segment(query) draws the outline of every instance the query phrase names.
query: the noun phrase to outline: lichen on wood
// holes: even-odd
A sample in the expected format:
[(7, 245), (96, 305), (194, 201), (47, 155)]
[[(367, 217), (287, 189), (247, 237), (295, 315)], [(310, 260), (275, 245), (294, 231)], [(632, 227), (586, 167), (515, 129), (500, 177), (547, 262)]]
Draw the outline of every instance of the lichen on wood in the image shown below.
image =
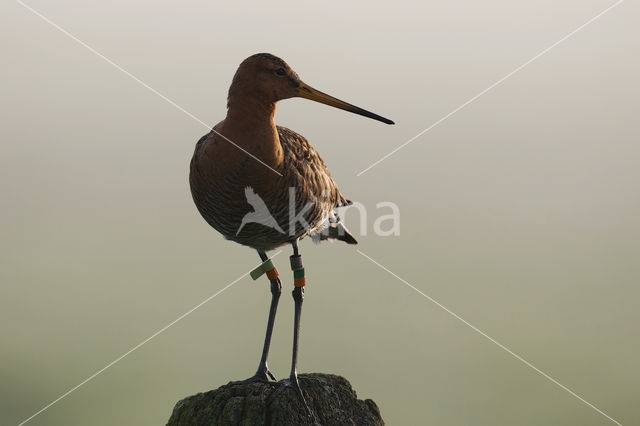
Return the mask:
[(375, 402), (371, 400), (358, 400), (356, 393), (345, 378), (334, 375), (313, 373), (299, 375), (299, 380), (306, 400), (315, 417), (308, 415), (292, 389), (286, 389), (269, 404), (266, 401), (279, 384), (257, 382), (246, 384), (235, 384), (187, 397), (176, 404), (167, 426), (241, 425), (245, 426), (256, 425), (385, 425)]

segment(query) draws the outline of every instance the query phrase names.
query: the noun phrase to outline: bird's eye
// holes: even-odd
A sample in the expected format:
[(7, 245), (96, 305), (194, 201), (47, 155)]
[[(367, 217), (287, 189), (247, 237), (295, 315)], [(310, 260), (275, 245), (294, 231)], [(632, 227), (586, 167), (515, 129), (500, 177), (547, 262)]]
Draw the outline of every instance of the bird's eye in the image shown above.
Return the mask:
[(279, 69), (275, 70), (276, 75), (281, 76), (287, 75), (286, 74), (286, 72), (284, 68), (277, 68)]

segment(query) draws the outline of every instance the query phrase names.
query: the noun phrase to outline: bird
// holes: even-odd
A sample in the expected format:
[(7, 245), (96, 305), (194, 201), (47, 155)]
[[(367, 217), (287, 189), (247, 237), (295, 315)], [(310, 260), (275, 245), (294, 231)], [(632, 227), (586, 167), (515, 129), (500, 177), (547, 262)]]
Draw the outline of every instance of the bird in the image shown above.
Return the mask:
[[(336, 210), (353, 203), (343, 196), (321, 157), (304, 136), (289, 129), (275, 124), (276, 104), (280, 101), (296, 97), (308, 99), (388, 124), (395, 124), (391, 120), (348, 103), (315, 89), (302, 81), (298, 75), (285, 61), (270, 53), (257, 53), (242, 61), (235, 73), (228, 92), (226, 117), (216, 125), (196, 143), (190, 165), (189, 182), (193, 200), (203, 219), (226, 239), (257, 251), (262, 263), (250, 273), (255, 280), (265, 273), (270, 282), (271, 300), (263, 349), (256, 373), (248, 379), (233, 383), (247, 383), (257, 381), (280, 384), (269, 398), (269, 402), (286, 388), (293, 389), (307, 413), (312, 415), (298, 382), (297, 365), (301, 315), (306, 279), (298, 242), (307, 235), (315, 241), (336, 240), (351, 244), (358, 244), (356, 240), (343, 225)], [(290, 262), (294, 277), (294, 327), (291, 369), (288, 379), (277, 382), (268, 367), (267, 361), (278, 303), (282, 290), (282, 284), (279, 274), (266, 252), (290, 244), (293, 251)]]

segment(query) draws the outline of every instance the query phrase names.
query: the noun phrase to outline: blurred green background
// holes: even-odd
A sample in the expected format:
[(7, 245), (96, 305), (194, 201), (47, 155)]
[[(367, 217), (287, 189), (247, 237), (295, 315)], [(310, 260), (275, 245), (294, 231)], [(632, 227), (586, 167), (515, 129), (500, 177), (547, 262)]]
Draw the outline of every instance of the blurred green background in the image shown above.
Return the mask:
[[(304, 134), (322, 155), (345, 195), (364, 204), (369, 211), (368, 230), (358, 248), (520, 355), (623, 424), (639, 424), (638, 387), (640, 242), (639, 60), (638, 3), (625, 2), (360, 178), (357, 173), (613, 3), (608, 1), (356, 2), (315, 5), (274, 1), (262, 4), (147, 1), (88, 2), (31, 0), (30, 5), (211, 125), (224, 118), (227, 87), (238, 64), (248, 55), (265, 50), (285, 58), (309, 85), (396, 120), (392, 127), (300, 99), (280, 103), (276, 121)], [(0, 424), (16, 425), (257, 264), (258, 256), (250, 250), (225, 241), (200, 218), (192, 202), (186, 177), (194, 144), (206, 129), (13, 1), (3, 3), (0, 21), (3, 65), (1, 69), (0, 216)], [(302, 322), (300, 371), (346, 375), (362, 398), (374, 398), (390, 425), (605, 425), (611, 422), (364, 258), (351, 245), (302, 243), (308, 282)], [(252, 375), (259, 358), (270, 296), (266, 278), (254, 283), (247, 277), (41, 414), (29, 425), (156, 425), (165, 423), (177, 399)], [(289, 371), (292, 322), (291, 277), (287, 272), (269, 362), (278, 378)], [(393, 201), (401, 208), (401, 236), (380, 238), (372, 234), (377, 202)], [(289, 248), (275, 260), (281, 271), (288, 271)], [(354, 211), (346, 217), (353, 232), (360, 228)]]

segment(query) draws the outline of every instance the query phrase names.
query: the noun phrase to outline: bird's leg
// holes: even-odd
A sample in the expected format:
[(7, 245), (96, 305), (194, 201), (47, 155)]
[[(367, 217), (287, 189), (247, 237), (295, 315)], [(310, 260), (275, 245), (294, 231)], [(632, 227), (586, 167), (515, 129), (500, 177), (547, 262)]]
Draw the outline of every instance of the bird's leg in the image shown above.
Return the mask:
[(283, 381), (280, 387), (269, 397), (268, 402), (269, 403), (282, 392), (285, 388), (290, 387), (295, 391), (300, 401), (304, 406), (308, 414), (313, 417), (313, 415), (304, 397), (298, 380), (297, 369), (297, 361), (299, 341), (300, 322), (305, 283), (304, 270), (301, 256), (298, 252), (297, 242), (293, 244), (294, 251), (294, 255), (290, 256), (291, 266), (294, 273), (294, 283), (295, 287), (292, 293), (295, 305), (294, 308), (294, 334), (293, 339), (292, 362), (290, 375), (289, 379)]
[(267, 361), (275, 319), (278, 303), (281, 293), (281, 282), (279, 278), (271, 280), (271, 289), (272, 297), (269, 314), (265, 339), (261, 358), (256, 375), (267, 381), (269, 376), (272, 380), (276, 380), (272, 373), (268, 370)]
[[(254, 376), (244, 380), (232, 382), (228, 385), (248, 383), (258, 381), (269, 382), (269, 378), (276, 380), (272, 373), (268, 370), (267, 361), (270, 345), (275, 319), (278, 303), (281, 293), (281, 282), (278, 276), (277, 270), (273, 268), (274, 269), (266, 273), (270, 279), (272, 299), (270, 307), (266, 333), (261, 359), (257, 370)], [(259, 254), (263, 262), (269, 261), (268, 257), (264, 251), (258, 251)]]

